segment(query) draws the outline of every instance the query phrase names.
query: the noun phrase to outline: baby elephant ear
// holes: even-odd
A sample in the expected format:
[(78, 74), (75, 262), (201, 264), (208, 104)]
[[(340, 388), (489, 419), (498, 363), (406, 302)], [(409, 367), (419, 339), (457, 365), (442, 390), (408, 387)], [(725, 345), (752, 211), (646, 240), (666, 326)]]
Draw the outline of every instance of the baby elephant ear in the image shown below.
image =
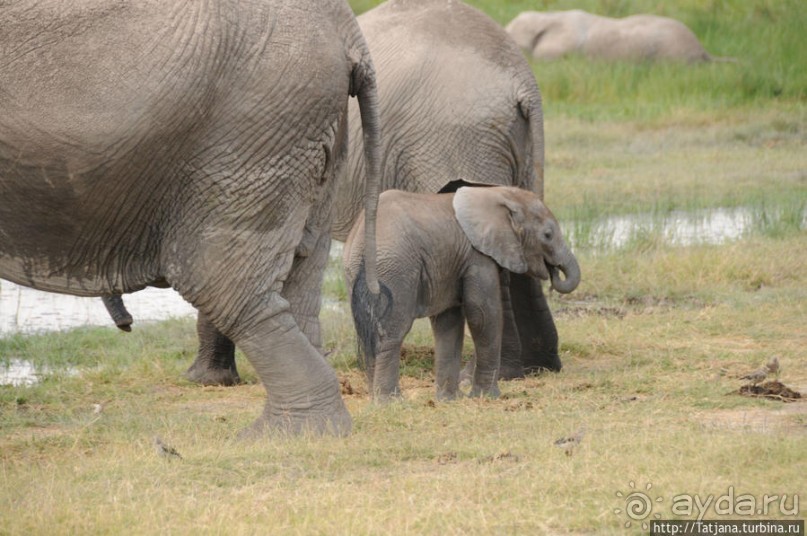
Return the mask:
[(461, 227), (475, 249), (491, 257), (501, 266), (515, 273), (525, 273), (528, 268), (522, 245), (521, 235), (523, 231), (520, 224), (524, 219), (524, 207), (510, 191), (516, 189), (505, 187), (462, 187), (455, 193), (453, 204), (455, 215)]

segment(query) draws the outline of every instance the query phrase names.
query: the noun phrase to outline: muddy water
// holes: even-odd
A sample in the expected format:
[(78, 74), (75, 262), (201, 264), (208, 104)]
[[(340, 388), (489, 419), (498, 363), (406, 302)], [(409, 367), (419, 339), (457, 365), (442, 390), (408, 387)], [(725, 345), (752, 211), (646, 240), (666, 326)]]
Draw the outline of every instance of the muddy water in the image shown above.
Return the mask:
[[(100, 298), (88, 298), (43, 292), (19, 286), (4, 280), (0, 280), (0, 336), (16, 332), (33, 333), (47, 331), (55, 331), (90, 325), (114, 326)], [(193, 315), (196, 311), (173, 290), (148, 288), (142, 291), (125, 296), (125, 302), (136, 323), (141, 322), (167, 319), (172, 317)]]

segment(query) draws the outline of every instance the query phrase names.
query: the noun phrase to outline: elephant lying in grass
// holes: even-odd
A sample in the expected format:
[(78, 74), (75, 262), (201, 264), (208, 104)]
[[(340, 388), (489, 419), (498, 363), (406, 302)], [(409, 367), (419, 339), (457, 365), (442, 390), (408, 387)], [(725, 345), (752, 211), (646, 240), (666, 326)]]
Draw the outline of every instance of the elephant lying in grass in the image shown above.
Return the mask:
[(614, 18), (596, 15), (580, 10), (546, 12), (528, 11), (518, 15), (506, 26), (506, 30), (521, 48), (535, 59), (552, 60), (576, 53), (591, 59), (641, 61), (670, 60), (693, 62), (734, 60), (714, 57), (706, 51), (692, 31), (680, 21), (666, 17), (642, 14), (621, 18)]
[(379, 278), (385, 293), (378, 308), (367, 307), (363, 262), (364, 223), (360, 217), (348, 237), (343, 258), (353, 317), (372, 395), (379, 399), (399, 396), (399, 359), (402, 342), (416, 318), (430, 317), (435, 340), (435, 367), (437, 398), (457, 398), (465, 320), (469, 326), (475, 347), (475, 367), (470, 396), (498, 396), (497, 380), (502, 361), (520, 356), (502, 356), (503, 289), (501, 283), (510, 272), (544, 280), (550, 279), (553, 288), (562, 293), (574, 291), (580, 280), (580, 271), (576, 259), (564, 241), (556, 219), (535, 194), (513, 187), (464, 187), (452, 194), (415, 194), (396, 190), (386, 191), (380, 197), (377, 241)]
[[(307, 311), (291, 306), (306, 289), (319, 287), (327, 258), (335, 181), (346, 155), (348, 101), (351, 94), (359, 99), (366, 146), (368, 224), (373, 228), (379, 184), (380, 141), (375, 71), (367, 47), (349, 5), (343, 0), (228, 2), (48, 0), (0, 3), (0, 277), (41, 290), (85, 296), (114, 296), (156, 284), (169, 284), (204, 315), (216, 329), (243, 350), (267, 390), (266, 404), (251, 430), (348, 434), (352, 425), (335, 373), (298, 323)], [(368, 230), (368, 269), (375, 272), (373, 231)], [(314, 242), (320, 255), (300, 245)], [(321, 230), (310, 241), (308, 229)], [(378, 285), (372, 273), (367, 284)], [(294, 253), (306, 249), (306, 258)]]

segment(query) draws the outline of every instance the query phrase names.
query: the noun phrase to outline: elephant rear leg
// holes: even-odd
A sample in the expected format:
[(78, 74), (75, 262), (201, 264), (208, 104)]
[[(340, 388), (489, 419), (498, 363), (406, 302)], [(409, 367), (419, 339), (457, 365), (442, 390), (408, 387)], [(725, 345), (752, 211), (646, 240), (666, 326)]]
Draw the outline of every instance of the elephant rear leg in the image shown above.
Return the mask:
[(430, 318), (435, 344), (435, 369), (436, 397), (440, 400), (453, 400), (459, 395), (459, 379), (464, 333), (465, 320), (460, 307), (456, 307)]
[(370, 358), (366, 360), (368, 367), (367, 373), (369, 389), (374, 400), (382, 402), (401, 398), (400, 377), (400, 356), (404, 336), (396, 334), (387, 334), (382, 340), (377, 354), (374, 359)]
[[(311, 243), (305, 248), (298, 246), (291, 271), (283, 287), (282, 294), (285, 299), (289, 301), (291, 311), (298, 325), (311, 343), (318, 349), (322, 350), (322, 339), (319, 318), (321, 306), (321, 294), (325, 271), (329, 262), (331, 240), (328, 232), (309, 230), (307, 226), (306, 235)], [(329, 223), (323, 223), (324, 228), (328, 228)]]
[(261, 434), (267, 431), (278, 431), (295, 434), (303, 433), (347, 435), (352, 427), (352, 421), (341, 397), (340, 388), (335, 372), (322, 355), (308, 340), (297, 325), (293, 315), (289, 312), (288, 303), (278, 294), (273, 294), (265, 305), (262, 319), (245, 331), (234, 335), (233, 339), (251, 362), (267, 391), (267, 400), (262, 414), (250, 430), (250, 434)]
[(186, 376), (189, 380), (202, 385), (215, 385), (230, 386), (239, 384), (241, 380), (236, 368), (235, 355), (235, 344), (217, 329), (207, 316), (200, 312), (197, 316), (197, 333), (199, 341), (199, 347), (196, 359), (186, 372)]
[[(282, 295), (283, 282), (288, 279), (293, 263), (294, 251), (302, 225), (295, 229), (290, 225), (260, 234), (260, 241), (254, 240), (254, 234), (230, 231), (220, 226), (206, 235), (203, 242), (183, 245), (193, 254), (181, 264), (171, 262), (175, 257), (168, 257), (163, 264), (175, 268), (165, 275), (179, 293), (205, 315), (222, 334), (230, 339), (247, 357), (266, 390), (267, 396), (263, 412), (249, 433), (272, 431), (295, 433), (305, 432), (344, 435), (350, 432), (352, 421), (341, 397), (341, 390), (335, 372), (298, 326), (289, 303)], [(303, 221), (301, 208), (289, 214), (289, 222)], [(167, 251), (173, 254), (174, 248), (168, 246)]]
[[(298, 325), (309, 340), (316, 348), (321, 350), (321, 335), (318, 315), (320, 311), (322, 275), (329, 259), (330, 237), (325, 233), (321, 233), (315, 247), (304, 256), (300, 255), (295, 256), (291, 273), (283, 288), (283, 295), (289, 302), (292, 313)], [(236, 367), (234, 343), (219, 331), (201, 311), (197, 318), (197, 332), (199, 340), (199, 348), (196, 359), (186, 372), (186, 377), (191, 381), (204, 385), (218, 385), (229, 386), (239, 384), (241, 380)]]

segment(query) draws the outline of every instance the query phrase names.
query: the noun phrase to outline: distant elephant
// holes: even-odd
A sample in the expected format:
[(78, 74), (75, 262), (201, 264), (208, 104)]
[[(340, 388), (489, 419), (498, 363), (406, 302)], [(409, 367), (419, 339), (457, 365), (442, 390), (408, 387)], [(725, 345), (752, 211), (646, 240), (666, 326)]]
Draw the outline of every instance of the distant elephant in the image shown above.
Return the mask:
[[(268, 391), (264, 410), (251, 430), (347, 434), (352, 427), (334, 371), (299, 328), (289, 304), (321, 281), (328, 250), (334, 184), (346, 157), (348, 96), (358, 95), (366, 145), (368, 226), (374, 227), (379, 177), (380, 147), (375, 71), (363, 36), (345, 0), (235, 2), (215, 0), (209, 2), (52, 0), (38, 3), (2, 3), (0, 11), (0, 277), (37, 289), (86, 296), (106, 296), (135, 291), (154, 283), (168, 283), (245, 352)], [(375, 273), (373, 229), (368, 229), (367, 268)], [(372, 274), (367, 283), (377, 292), (377, 282)], [(307, 257), (294, 256), (305, 248)]]
[[(384, 132), (382, 152), (385, 163), (383, 190), (392, 188), (416, 192), (451, 192), (462, 184), (519, 186), (543, 197), (544, 145), (542, 102), (534, 74), (520, 50), (499, 24), (480, 11), (455, 0), (391, 0), (357, 17), (377, 69), (380, 110)], [(506, 297), (504, 345), (509, 354), (520, 354), (523, 358), (509, 362), (500, 377), (514, 378), (539, 369), (561, 370), (557, 331), (539, 281), (513, 273), (509, 286), (512, 299)], [(350, 145), (346, 175), (338, 180), (332, 237), (344, 242), (363, 205), (365, 166), (358, 108), (351, 104), (349, 115)], [(205, 384), (238, 384), (233, 344), (200, 314), (197, 323), (200, 344), (198, 356), (187, 372), (190, 379)], [(316, 315), (294, 315), (315, 347), (322, 343)], [(313, 287), (291, 302), (293, 314), (296, 307), (312, 312), (320, 302), (319, 287)]]
[(452, 399), (457, 397), (465, 323), (467, 319), (475, 347), (476, 360), (470, 396), (499, 396), (497, 382), (501, 361), (519, 357), (502, 355), (503, 313), (500, 282), (510, 272), (544, 280), (549, 279), (557, 292), (568, 293), (575, 289), (580, 282), (580, 269), (574, 256), (564, 241), (556, 219), (535, 194), (515, 187), (462, 187), (452, 194), (416, 194), (395, 190), (385, 191), (380, 198), (377, 242), (379, 279), (387, 292), (379, 309), (364, 306), (363, 278), (364, 224), (360, 217), (347, 239), (343, 258), (353, 317), (373, 397), (383, 399), (400, 396), (399, 368), (401, 344), (416, 318), (430, 317), (435, 343), (436, 390), (438, 399)]
[(673, 60), (688, 62), (697, 62), (729, 59), (714, 57), (707, 52), (692, 31), (680, 21), (666, 17), (642, 14), (619, 18), (613, 18), (591, 14), (581, 10), (541, 12), (532, 11), (522, 12), (506, 26), (506, 30), (521, 48), (535, 59), (546, 60), (555, 60), (571, 54), (578, 54), (591, 59), (640, 61)]

